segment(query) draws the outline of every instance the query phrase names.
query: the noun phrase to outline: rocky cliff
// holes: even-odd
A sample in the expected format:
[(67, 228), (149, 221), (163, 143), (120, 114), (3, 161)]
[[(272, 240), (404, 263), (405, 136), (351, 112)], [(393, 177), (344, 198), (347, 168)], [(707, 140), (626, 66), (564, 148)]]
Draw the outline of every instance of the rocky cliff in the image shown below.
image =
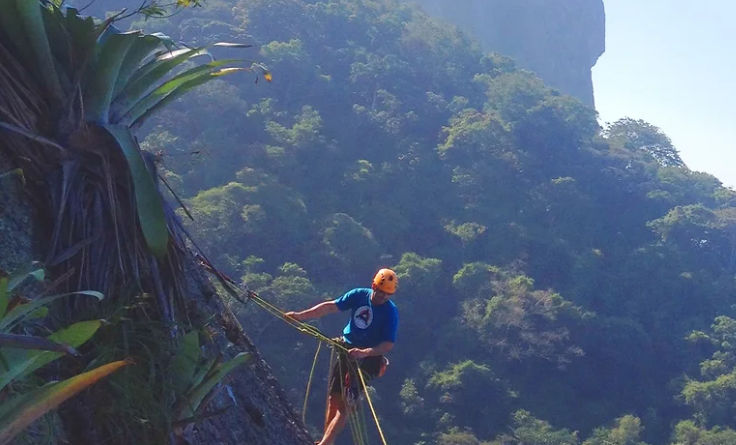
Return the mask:
[[(220, 415), (208, 417), (189, 427), (183, 435), (189, 445), (214, 445), (237, 444), (260, 445), (304, 445), (312, 443), (303, 424), (290, 405), (283, 391), (260, 354), (200, 268), (193, 260), (189, 265), (188, 294), (190, 298), (188, 312), (193, 316), (207, 317), (211, 342), (207, 348), (214, 354), (220, 353), (229, 358), (240, 352), (249, 352), (253, 359), (250, 364), (239, 368), (231, 374), (209, 403), (209, 410)], [(0, 270), (13, 271), (40, 257), (39, 232), (37, 217), (29, 190), (18, 174), (0, 176)], [(83, 424), (77, 421), (88, 407), (79, 397), (67, 401), (61, 408), (63, 421), (59, 423), (66, 440), (57, 431), (51, 439), (42, 434), (45, 443), (70, 443), (93, 443), (94, 425)], [(14, 166), (0, 154), (0, 175), (11, 170)]]
[(32, 250), (31, 243), (33, 230), (32, 225), (33, 218), (31, 208), (22, 194), (23, 177), (9, 172), (11, 170), (10, 163), (0, 154), (0, 270), (14, 270), (29, 263), (32, 259)]
[(603, 0), (564, 0), (560, 1), (538, 0), (415, 0), (430, 14), (454, 24), (481, 43), (484, 49), (513, 57), (521, 67), (534, 71), (549, 85), (576, 97), (589, 106), (594, 105), (591, 69), (605, 49), (605, 16)]

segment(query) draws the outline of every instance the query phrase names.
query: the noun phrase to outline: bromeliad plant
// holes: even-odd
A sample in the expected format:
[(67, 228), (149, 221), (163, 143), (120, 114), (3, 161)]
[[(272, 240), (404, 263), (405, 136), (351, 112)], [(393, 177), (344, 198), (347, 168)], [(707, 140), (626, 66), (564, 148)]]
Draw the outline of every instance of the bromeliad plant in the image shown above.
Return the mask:
[[(101, 326), (101, 320), (80, 321), (44, 337), (28, 334), (26, 325), (36, 319), (45, 317), (48, 312), (47, 306), (57, 300), (70, 295), (71, 293), (40, 297), (24, 300), (14, 293), (27, 279), (43, 280), (45, 272), (34, 264), (22, 272), (0, 279), (0, 401), (0, 445), (8, 443), (34, 421), (77, 393), (129, 363), (125, 360), (112, 362), (59, 382), (49, 382), (31, 391), (17, 392), (12, 388), (12, 384), (27, 378), (39, 369), (66, 354), (78, 355), (76, 348), (89, 340)], [(80, 291), (72, 293), (103, 299), (102, 294), (94, 291)]]
[[(121, 32), (114, 27), (112, 18), (101, 22), (80, 16), (76, 10), (37, 0), (0, 0), (0, 151), (7, 153), (23, 170), (30, 185), (38, 188), (39, 206), (49, 224), (45, 263), (55, 271), (75, 271), (75, 288), (95, 288), (112, 295), (111, 291), (130, 286), (131, 280), (139, 289), (156, 294), (161, 320), (171, 323), (176, 319), (176, 299), (183, 295), (183, 230), (161, 196), (154, 156), (142, 151), (132, 133), (154, 113), (194, 87), (224, 75), (243, 70), (255, 70), (271, 79), (264, 67), (256, 63), (246, 67), (233, 67), (243, 61), (206, 59), (202, 64), (186, 63), (198, 56), (210, 56), (206, 47), (176, 49), (170, 38), (160, 34), (146, 34), (139, 31)], [(213, 46), (248, 46), (222, 43)]]
[(250, 354), (242, 352), (225, 362), (220, 358), (206, 359), (201, 351), (198, 331), (192, 331), (182, 337), (168, 371), (172, 381), (173, 390), (175, 397), (175, 405), (172, 411), (173, 415), (172, 424), (174, 434), (179, 437), (183, 437), (188, 426), (193, 424), (205, 415), (204, 410), (207, 406), (207, 402), (214, 394), (214, 389), (232, 370), (252, 360)]
[[(103, 305), (106, 314), (127, 313), (94, 338), (95, 354), (110, 361), (121, 355), (134, 354), (141, 364), (117, 375), (108, 387), (128, 389), (133, 382), (146, 381), (158, 386), (137, 389), (155, 395), (169, 412), (144, 412), (142, 416), (116, 411), (99, 414), (101, 418), (120, 422), (120, 430), (93, 422), (94, 428), (130, 444), (133, 437), (156, 437), (159, 444), (161, 435), (199, 419), (211, 391), (227, 372), (248, 358), (241, 355), (226, 363), (196, 362), (194, 374), (185, 376), (191, 384), (176, 392), (161, 383), (170, 377), (149, 370), (170, 369), (171, 356), (150, 351), (170, 351), (187, 327), (184, 306), (186, 254), (184, 230), (160, 193), (155, 156), (141, 150), (133, 133), (154, 113), (192, 89), (212, 79), (243, 70), (255, 71), (269, 81), (271, 76), (261, 64), (232, 60), (214, 60), (206, 47), (177, 47), (166, 35), (119, 31), (113, 26), (114, 18), (103, 21), (82, 17), (77, 10), (43, 0), (0, 0), (0, 152), (21, 169), (41, 220), (49, 238), (38, 243), (46, 248), (45, 264), (56, 274), (71, 274), (64, 290), (98, 289), (108, 295)], [(99, 306), (75, 296), (53, 312), (57, 318), (76, 321), (83, 312), (100, 314)], [(163, 334), (131, 344), (136, 326), (159, 326)], [(71, 417), (91, 419), (96, 406), (80, 402), (66, 410)], [(68, 337), (46, 338), (62, 348), (77, 347)], [(151, 424), (152, 436), (139, 419), (151, 419), (158, 415), (167, 419)], [(87, 401), (95, 391), (105, 390), (99, 385), (82, 397)], [(239, 47), (244, 45), (220, 43), (211, 46)], [(78, 379), (63, 388), (79, 388)], [(62, 351), (43, 351), (45, 358)], [(183, 5), (199, 3), (195, 0), (175, 3)], [(5, 357), (10, 370), (15, 359)], [(143, 5), (155, 5), (155, 1), (144, 0)], [(149, 295), (155, 296), (155, 304), (149, 303)], [(24, 350), (22, 354), (36, 354), (40, 352)], [(191, 346), (191, 337), (182, 339)], [(145, 379), (135, 379), (144, 372)]]

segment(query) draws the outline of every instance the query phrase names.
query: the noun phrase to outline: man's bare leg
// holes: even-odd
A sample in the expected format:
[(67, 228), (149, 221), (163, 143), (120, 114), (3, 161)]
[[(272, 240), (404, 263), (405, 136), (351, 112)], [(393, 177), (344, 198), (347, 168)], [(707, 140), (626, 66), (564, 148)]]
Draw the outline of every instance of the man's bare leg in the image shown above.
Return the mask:
[(340, 395), (330, 394), (328, 401), (328, 421), (327, 421), (323, 437), (317, 445), (332, 445), (338, 434), (344, 429), (348, 415), (345, 404)]
[(334, 417), (336, 413), (337, 407), (337, 402), (336, 404), (337, 399), (335, 395), (329, 393), (328, 397), (326, 410), (325, 415), (325, 420), (323, 430), (326, 430), (329, 425)]

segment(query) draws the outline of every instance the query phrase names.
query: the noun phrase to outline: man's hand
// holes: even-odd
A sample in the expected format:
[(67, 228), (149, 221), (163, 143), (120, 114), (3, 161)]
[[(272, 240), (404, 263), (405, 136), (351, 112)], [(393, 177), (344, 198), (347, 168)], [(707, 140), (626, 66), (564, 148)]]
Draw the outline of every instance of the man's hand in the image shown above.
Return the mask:
[(289, 312), (284, 313), (284, 317), (291, 318), (297, 321), (302, 321), (300, 317), (297, 312), (293, 311), (289, 311)]
[(361, 359), (370, 356), (370, 349), (368, 348), (364, 349), (356, 348), (352, 348), (348, 351), (348, 355), (352, 358), (355, 359)]

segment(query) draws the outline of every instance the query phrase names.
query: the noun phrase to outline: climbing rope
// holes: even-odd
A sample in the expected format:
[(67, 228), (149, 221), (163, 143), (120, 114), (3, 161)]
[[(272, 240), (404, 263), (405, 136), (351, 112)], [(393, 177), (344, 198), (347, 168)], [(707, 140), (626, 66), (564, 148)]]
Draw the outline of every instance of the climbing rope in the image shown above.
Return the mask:
[(305, 395), (302, 412), (302, 420), (305, 425), (306, 423), (306, 413), (308, 400), (312, 382), (313, 377), (322, 343), (321, 341), (318, 341), (317, 348), (315, 353), (306, 388)]
[[(344, 379), (340, 379), (342, 397), (346, 404), (346, 408), (348, 415), (348, 421), (353, 439), (353, 443), (362, 445), (368, 443), (367, 430), (365, 416), (362, 405), (358, 403), (360, 395), (357, 388), (357, 385), (353, 385), (352, 379), (356, 377), (360, 371), (358, 364), (355, 360), (351, 360), (343, 354), (343, 356), (337, 360), (342, 360), (341, 364), (348, 368), (344, 370), (342, 366), (339, 367), (340, 374), (346, 376), (348, 380), (347, 385)], [(367, 390), (366, 386), (362, 386), (364, 394)], [(351, 389), (355, 392), (350, 394)], [(350, 386), (356, 386), (354, 389)]]
[[(239, 302), (246, 305), (250, 300), (274, 316), (280, 319), (293, 328), (305, 334), (316, 338), (320, 343), (326, 343), (332, 347), (333, 351), (347, 355), (349, 351), (343, 344), (327, 336), (314, 326), (287, 316), (283, 310), (267, 301), (251, 290), (243, 290), (230, 278), (212, 266), (208, 259), (202, 255), (198, 255), (201, 263), (207, 270), (214, 274), (225, 290)], [(367, 443), (367, 434), (362, 407), (356, 403), (360, 415), (347, 415), (353, 435), (353, 439), (356, 445), (363, 445)], [(381, 439), (382, 445), (387, 445), (375, 410), (369, 394), (363, 373), (355, 360), (345, 360), (354, 372), (359, 376), (360, 382)], [(312, 377), (317, 358), (318, 349), (312, 367), (307, 388), (307, 397)], [(343, 400), (347, 400), (344, 385), (343, 386)], [(305, 396), (305, 407), (307, 401)]]
[(327, 381), (328, 382), (326, 394), (325, 407), (325, 415), (324, 430), (326, 430), (328, 425), (328, 421), (330, 420), (329, 403), (330, 389), (331, 391), (330, 384), (332, 381), (335, 362), (336, 353), (334, 348), (331, 349), (328, 378)]
[(377, 416), (376, 411), (374, 408), (371, 400), (367, 393), (367, 388), (363, 374), (362, 370), (358, 366), (358, 374), (361, 380), (361, 384), (366, 392), (366, 399), (369, 406), (379, 434), (383, 444), (386, 445), (386, 441)]
[[(320, 341), (328, 344), (340, 353), (347, 355), (349, 350), (341, 343), (325, 335), (314, 326), (304, 322), (298, 321), (290, 317), (285, 316), (285, 312), (264, 299), (253, 291), (247, 290), (246, 293), (247, 298), (273, 315), (281, 319), (294, 328), (303, 333), (315, 337)], [(348, 421), (350, 425), (354, 443), (357, 445), (362, 445), (367, 443), (367, 430), (364, 419), (364, 414), (360, 405), (356, 403), (356, 415), (348, 415)], [(369, 394), (363, 373), (355, 360), (346, 360), (350, 368), (349, 372), (359, 376), (361, 386), (369, 406), (383, 445), (387, 445), (376, 412)], [(343, 399), (346, 400), (346, 395), (343, 387)]]
[[(340, 354), (336, 352), (334, 348), (331, 348), (328, 381), (326, 393), (325, 408), (325, 416), (324, 429), (327, 430), (331, 417), (330, 406), (329, 400), (332, 387), (333, 378), (335, 378), (334, 373), (336, 369), (340, 375), (339, 381), (340, 387), (340, 393), (343, 400), (349, 400), (344, 378), (346, 373), (351, 372), (350, 369), (345, 369), (348, 365), (343, 358), (337, 358)], [(363, 410), (355, 410), (351, 411), (346, 411), (347, 421), (354, 444), (359, 445), (367, 444), (367, 438), (364, 432), (366, 430)], [(346, 404), (346, 410), (353, 410), (354, 406)], [(342, 360), (338, 366), (337, 360)]]

